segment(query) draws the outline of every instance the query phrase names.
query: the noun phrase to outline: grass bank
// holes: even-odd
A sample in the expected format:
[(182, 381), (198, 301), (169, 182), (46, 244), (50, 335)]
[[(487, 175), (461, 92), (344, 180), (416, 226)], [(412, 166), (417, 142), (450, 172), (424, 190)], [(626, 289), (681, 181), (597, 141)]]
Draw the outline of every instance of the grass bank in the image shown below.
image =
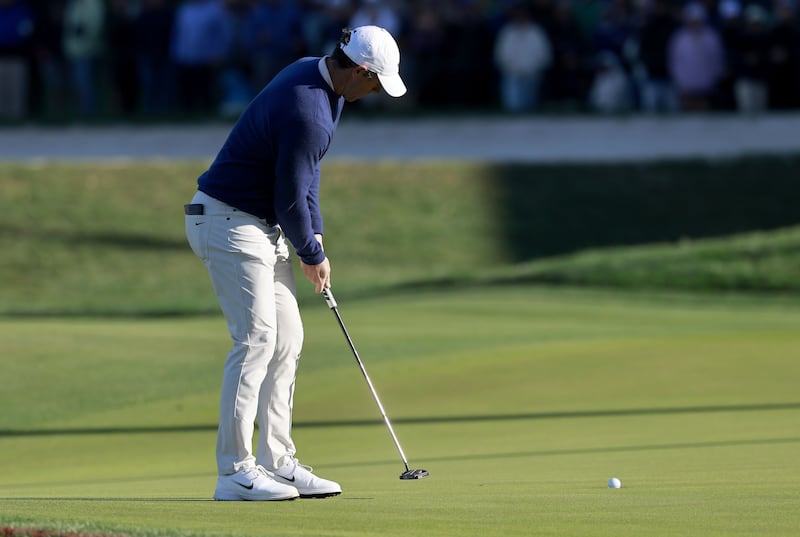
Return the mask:
[[(791, 156), (728, 161), (584, 166), (513, 166), (448, 163), (333, 163), (325, 167), (322, 189), (327, 251), (333, 263), (335, 287), (344, 293), (373, 292), (409, 285), (511, 281), (632, 288), (797, 293), (800, 288), (800, 230), (800, 187), (795, 179), (799, 160)], [(193, 195), (196, 177), (206, 165), (198, 162), (139, 162), (106, 164), (1, 164), (0, 173), (3, 195), (0, 199), (0, 276), (3, 282), (0, 314), (187, 314), (217, 311), (204, 269), (185, 244), (181, 206)], [(307, 286), (300, 285), (303, 298), (310, 296)]]

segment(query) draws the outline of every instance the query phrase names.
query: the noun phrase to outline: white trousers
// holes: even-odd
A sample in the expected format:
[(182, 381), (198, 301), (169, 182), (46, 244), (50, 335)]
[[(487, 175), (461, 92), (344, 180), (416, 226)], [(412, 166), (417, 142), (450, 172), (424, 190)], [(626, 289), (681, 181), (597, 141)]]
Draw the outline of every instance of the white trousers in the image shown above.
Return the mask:
[[(191, 202), (204, 205), (204, 215), (186, 215), (186, 235), (193, 252), (204, 261), (234, 344), (225, 361), (220, 401), (220, 414), (216, 454), (219, 475), (227, 475), (258, 464), (270, 470), (279, 467), (297, 451), (291, 437), (292, 413), (295, 377), (303, 341), (303, 329), (296, 297), (295, 284), (288, 243), (279, 227), (270, 227), (264, 220), (243, 212), (198, 191)], [(255, 458), (252, 447), (256, 417), (259, 425), (259, 439)]]

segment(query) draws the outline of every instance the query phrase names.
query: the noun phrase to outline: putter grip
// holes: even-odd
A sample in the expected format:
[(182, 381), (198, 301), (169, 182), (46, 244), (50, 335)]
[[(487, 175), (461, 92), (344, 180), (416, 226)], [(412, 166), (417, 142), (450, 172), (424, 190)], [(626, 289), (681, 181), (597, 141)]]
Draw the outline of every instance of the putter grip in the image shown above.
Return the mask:
[(329, 308), (333, 309), (337, 308), (337, 304), (330, 288), (325, 288), (322, 293)]

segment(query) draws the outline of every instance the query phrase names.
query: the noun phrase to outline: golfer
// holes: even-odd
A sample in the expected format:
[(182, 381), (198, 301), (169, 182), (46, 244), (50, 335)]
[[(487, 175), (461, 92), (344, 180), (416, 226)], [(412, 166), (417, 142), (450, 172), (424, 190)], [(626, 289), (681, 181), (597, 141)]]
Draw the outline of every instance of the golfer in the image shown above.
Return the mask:
[[(303, 273), (319, 294), (331, 284), (331, 266), (323, 250), (323, 221), (319, 204), (320, 163), (330, 144), (345, 101), (352, 102), (382, 90), (396, 98), (407, 92), (399, 73), (400, 50), (392, 36), (382, 27), (366, 26), (344, 31), (331, 56), (301, 59), (283, 69), (246, 107), (209, 169), (199, 176), (197, 193), (185, 209), (186, 234), (193, 252), (204, 261), (234, 344), (224, 365), (216, 456), (219, 476), (214, 496), (216, 500), (287, 500), (296, 498), (337, 496), (342, 490), (338, 483), (316, 476), (310, 467), (299, 464), (291, 434), (295, 377), (304, 337), (292, 267), (290, 243), (300, 260)], [(259, 425), (258, 446), (254, 456), (252, 449), (255, 419)]]

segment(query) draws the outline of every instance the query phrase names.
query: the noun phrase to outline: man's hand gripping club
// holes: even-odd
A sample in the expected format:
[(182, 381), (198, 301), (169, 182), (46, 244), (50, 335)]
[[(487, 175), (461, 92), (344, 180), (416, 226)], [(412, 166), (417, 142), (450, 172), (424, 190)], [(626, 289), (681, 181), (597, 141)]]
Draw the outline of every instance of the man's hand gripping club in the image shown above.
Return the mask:
[[(307, 265), (301, 261), (301, 267), (305, 276), (311, 283), (315, 285), (315, 293), (321, 293), (325, 289), (331, 287), (330, 278), (331, 267), (327, 256), (320, 264), (314, 265)], [(315, 237), (322, 247), (323, 244), (322, 236), (318, 234)]]

